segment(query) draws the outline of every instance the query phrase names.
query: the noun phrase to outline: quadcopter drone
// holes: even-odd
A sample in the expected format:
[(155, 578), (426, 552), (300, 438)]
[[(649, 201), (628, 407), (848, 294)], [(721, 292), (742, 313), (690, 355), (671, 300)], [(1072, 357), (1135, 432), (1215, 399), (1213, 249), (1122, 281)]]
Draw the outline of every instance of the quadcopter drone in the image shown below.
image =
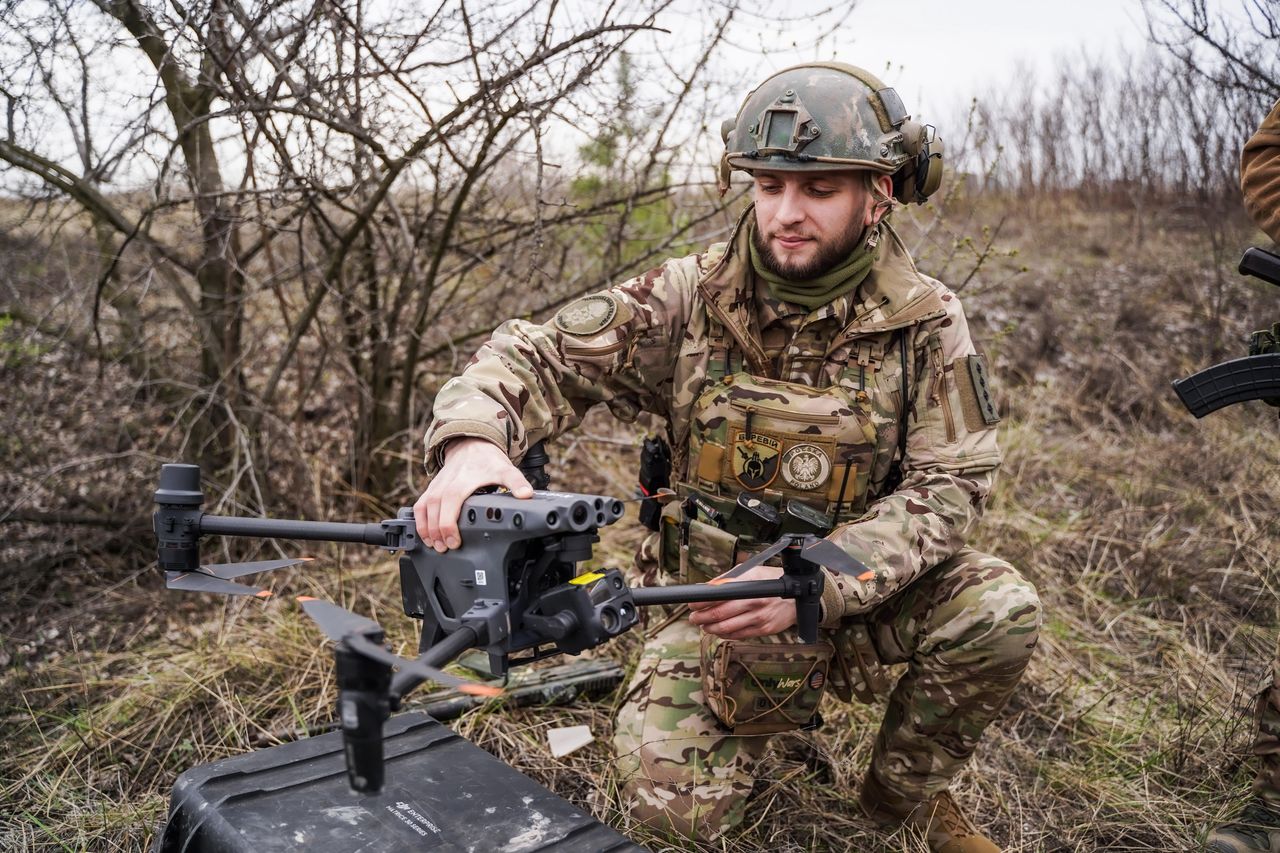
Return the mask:
[[(376, 622), (319, 599), (297, 597), (303, 610), (335, 645), (338, 720), (343, 735), (349, 785), (358, 793), (378, 793), (385, 783), (381, 727), (410, 691), (428, 680), (479, 696), (500, 695), (502, 689), (446, 673), (440, 669), (469, 648), (485, 649), (493, 674), (503, 677), (510, 667), (561, 653), (574, 655), (614, 639), (638, 623), (638, 607), (706, 601), (776, 597), (796, 600), (798, 634), (804, 642), (816, 642), (825, 568), (864, 579), (874, 576), (867, 567), (819, 535), (822, 520), (800, 510), (788, 516), (744, 492), (737, 505), (778, 541), (711, 583), (631, 588), (617, 569), (579, 571), (578, 564), (590, 559), (599, 528), (616, 522), (625, 511), (622, 500), (596, 495), (537, 490), (529, 500), (503, 493), (475, 494), (463, 504), (459, 525), (463, 546), (440, 555), (418, 538), (411, 508), (401, 508), (395, 518), (364, 524), (205, 515), (198, 466), (170, 463), (162, 466), (153, 521), (158, 543), (158, 566), (169, 589), (268, 598), (270, 591), (238, 583), (234, 579), (302, 563), (306, 558), (202, 565), (198, 541), (205, 535), (363, 543), (398, 553), (404, 613), (424, 621), (417, 659), (402, 658), (384, 647), (385, 632)], [(775, 579), (724, 583), (780, 554), (784, 575)], [(525, 471), (536, 487), (547, 483)], [(685, 512), (700, 511), (691, 503)]]

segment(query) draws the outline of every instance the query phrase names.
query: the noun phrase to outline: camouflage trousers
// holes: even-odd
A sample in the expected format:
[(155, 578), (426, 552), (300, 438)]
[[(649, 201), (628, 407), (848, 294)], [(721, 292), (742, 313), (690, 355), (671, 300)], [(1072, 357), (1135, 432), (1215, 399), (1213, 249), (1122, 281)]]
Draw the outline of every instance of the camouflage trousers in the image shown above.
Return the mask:
[[(881, 663), (908, 665), (893, 691), (873, 749), (870, 770), (888, 791), (921, 801), (942, 790), (973, 752), (984, 730), (1002, 709), (1022, 675), (1039, 635), (1040, 607), (1035, 588), (1004, 561), (965, 548), (864, 616)], [(614, 741), (617, 779), (623, 809), (641, 822), (691, 838), (711, 839), (740, 822), (770, 735), (733, 736), (705, 706), (701, 692), (700, 630), (681, 617), (650, 637), (616, 719)], [(784, 633), (778, 641), (796, 641)]]
[(1258, 769), (1253, 788), (1254, 793), (1275, 808), (1280, 808), (1280, 645), (1273, 662), (1270, 683), (1260, 691), (1257, 702), (1256, 711), (1258, 730), (1253, 752), (1258, 758)]

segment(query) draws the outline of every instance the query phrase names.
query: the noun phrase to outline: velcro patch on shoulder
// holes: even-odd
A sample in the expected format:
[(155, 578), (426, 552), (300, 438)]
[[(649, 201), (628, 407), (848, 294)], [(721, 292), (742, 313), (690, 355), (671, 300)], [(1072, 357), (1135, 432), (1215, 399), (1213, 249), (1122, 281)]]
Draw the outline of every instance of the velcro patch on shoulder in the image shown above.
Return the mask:
[(631, 318), (632, 314), (630, 307), (617, 297), (609, 293), (599, 293), (582, 297), (563, 307), (553, 318), (553, 325), (562, 332), (581, 337), (590, 337), (622, 324)]
[[(988, 429), (998, 424), (1001, 419), (995, 401), (984, 356), (975, 354), (958, 360), (954, 373), (961, 399), (966, 427), (972, 432)], [(961, 360), (967, 364), (961, 365)]]

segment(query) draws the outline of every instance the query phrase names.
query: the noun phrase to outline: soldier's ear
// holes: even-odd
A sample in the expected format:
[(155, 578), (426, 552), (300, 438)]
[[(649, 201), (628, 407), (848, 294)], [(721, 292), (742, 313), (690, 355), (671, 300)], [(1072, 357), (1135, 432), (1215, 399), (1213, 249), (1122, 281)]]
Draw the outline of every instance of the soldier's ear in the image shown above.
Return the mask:
[(894, 203), (892, 195), (892, 178), (888, 175), (876, 175), (871, 182), (870, 191), (872, 202), (869, 207), (864, 225), (869, 227), (876, 224), (893, 209)]

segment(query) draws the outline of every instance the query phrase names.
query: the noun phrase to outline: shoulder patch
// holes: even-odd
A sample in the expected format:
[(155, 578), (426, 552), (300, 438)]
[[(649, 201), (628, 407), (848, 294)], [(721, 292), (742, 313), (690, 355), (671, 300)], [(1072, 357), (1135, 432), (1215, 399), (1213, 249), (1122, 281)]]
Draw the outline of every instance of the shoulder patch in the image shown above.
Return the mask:
[[(985, 356), (977, 354), (957, 360), (955, 375), (961, 398), (966, 427), (971, 431), (978, 431), (991, 428), (999, 423), (1001, 419), (997, 409), (988, 375)], [(967, 370), (961, 369), (961, 361), (966, 363)]]
[(554, 326), (562, 332), (578, 336), (593, 336), (630, 318), (630, 310), (614, 295), (607, 293), (600, 293), (579, 298), (562, 308), (553, 319)]

